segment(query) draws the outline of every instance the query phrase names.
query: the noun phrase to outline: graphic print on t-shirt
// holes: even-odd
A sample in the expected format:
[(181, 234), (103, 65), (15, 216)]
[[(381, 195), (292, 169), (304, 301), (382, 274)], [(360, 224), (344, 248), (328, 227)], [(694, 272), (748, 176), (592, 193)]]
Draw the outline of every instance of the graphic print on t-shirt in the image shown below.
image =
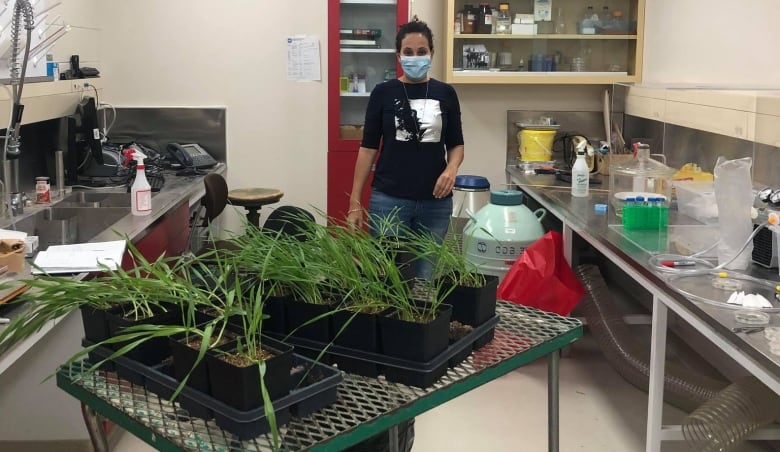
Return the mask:
[[(397, 141), (412, 141), (436, 143), (441, 141), (442, 120), (440, 102), (434, 99), (412, 99), (407, 103), (406, 99), (396, 99), (394, 103), (395, 116), (396, 138)], [(419, 132), (421, 139), (416, 139)], [(408, 108), (411, 103), (411, 110)]]

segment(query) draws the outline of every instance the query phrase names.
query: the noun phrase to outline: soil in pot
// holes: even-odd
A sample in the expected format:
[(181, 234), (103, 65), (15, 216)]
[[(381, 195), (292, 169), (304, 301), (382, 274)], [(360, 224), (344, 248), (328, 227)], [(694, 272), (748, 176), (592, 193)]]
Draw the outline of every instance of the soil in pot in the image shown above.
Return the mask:
[[(186, 384), (191, 387), (209, 395), (210, 391), (207, 368), (205, 358), (195, 365), (202, 342), (202, 337), (199, 335), (191, 335), (187, 336), (186, 333), (169, 338), (173, 361), (174, 378), (181, 382), (189, 374)], [(236, 334), (226, 330), (216, 344), (217, 337), (210, 338), (212, 342), (211, 347), (218, 347), (236, 339)]]
[[(474, 330), (472, 326), (463, 324), (457, 321), (451, 321), (449, 329), (449, 344), (452, 345), (459, 341)], [(459, 352), (453, 355), (448, 361), (449, 367), (455, 367), (465, 360), (471, 353), (473, 349), (472, 344), (468, 344)]]
[[(245, 355), (236, 354), (235, 344), (230, 344), (222, 348), (221, 352), (208, 353), (206, 358), (211, 394), (217, 399), (239, 410), (244, 411), (255, 409), (263, 405), (259, 370), (258, 365), (253, 362)], [(272, 401), (289, 393), (291, 386), (291, 377), (290, 373), (293, 363), (292, 347), (277, 341), (263, 338), (262, 349), (255, 351), (254, 359), (263, 359), (266, 365), (265, 384)]]

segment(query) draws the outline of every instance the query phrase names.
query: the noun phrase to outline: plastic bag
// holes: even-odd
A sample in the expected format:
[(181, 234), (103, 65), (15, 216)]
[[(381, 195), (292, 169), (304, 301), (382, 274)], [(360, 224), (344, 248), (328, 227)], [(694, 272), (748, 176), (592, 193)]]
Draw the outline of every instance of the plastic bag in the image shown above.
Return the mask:
[(753, 230), (753, 222), (751, 218), (751, 208), (753, 204), (752, 179), (751, 172), (752, 158), (748, 157), (730, 160), (719, 157), (714, 170), (714, 184), (716, 200), (719, 212), (728, 213), (719, 216), (720, 241), (718, 245), (718, 264), (721, 265), (729, 261), (739, 252), (743, 245), (748, 242), (746, 248), (724, 268), (735, 270), (745, 270), (750, 266), (752, 259), (753, 242), (747, 241)]
[(558, 232), (550, 231), (528, 247), (512, 266), (499, 286), (497, 295), (499, 299), (567, 316), (582, 298), (585, 292), (583, 287), (564, 258), (562, 237)]

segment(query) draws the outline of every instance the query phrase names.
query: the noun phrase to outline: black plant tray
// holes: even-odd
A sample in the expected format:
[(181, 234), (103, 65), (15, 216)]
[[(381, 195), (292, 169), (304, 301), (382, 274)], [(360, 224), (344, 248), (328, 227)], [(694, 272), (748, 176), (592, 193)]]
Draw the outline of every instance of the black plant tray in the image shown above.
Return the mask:
[[(343, 380), (342, 373), (335, 368), (315, 362), (294, 353), (293, 380), (293, 388), (289, 394), (274, 400), (277, 427), (283, 425), (289, 421), (291, 414), (298, 417), (304, 417), (337, 401), (337, 387)], [(244, 440), (252, 438), (270, 431), (263, 407), (246, 411), (241, 411), (227, 405), (200, 391), (184, 385), (176, 400), (193, 416), (206, 419), (214, 418), (218, 426)], [(117, 368), (123, 368), (142, 376), (148, 389), (167, 399), (172, 395), (180, 383), (172, 375), (172, 370), (166, 362), (156, 366), (148, 366), (126, 357), (117, 357), (112, 360)], [(94, 361), (108, 358), (114, 351), (105, 347), (96, 347), (90, 354), (90, 359)], [(86, 340), (82, 340), (83, 347), (94, 345)], [(302, 378), (303, 382), (300, 387), (296, 387)]]
[(379, 373), (385, 375), (386, 380), (423, 388), (429, 387), (445, 373), (448, 367), (454, 367), (467, 358), (472, 349), (476, 350), (475, 343), (480, 341), (486, 336), (491, 336), (500, 319), (497, 314), (490, 319), (478, 326), (460, 339), (452, 343), (441, 353), (429, 361), (425, 362), (418, 362), (401, 359), (381, 354), (314, 341), (292, 336), (282, 339), (287, 343), (301, 349), (308, 349), (316, 353), (326, 349), (325, 354), (333, 355), (359, 361), (378, 365)]

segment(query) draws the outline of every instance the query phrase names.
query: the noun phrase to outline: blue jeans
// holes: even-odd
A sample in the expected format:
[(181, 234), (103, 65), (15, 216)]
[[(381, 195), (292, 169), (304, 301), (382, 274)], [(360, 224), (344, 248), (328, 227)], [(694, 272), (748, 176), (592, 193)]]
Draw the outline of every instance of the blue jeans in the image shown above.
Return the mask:
[[(369, 217), (369, 231), (375, 238), (378, 234), (376, 221), (380, 219), (387, 218), (394, 214), (399, 223), (404, 225), (414, 232), (427, 232), (431, 234), (441, 243), (448, 229), (452, 213), (452, 197), (427, 200), (413, 200), (394, 197), (372, 188), (368, 211)], [(416, 260), (414, 267), (414, 271), (416, 278), (429, 279), (433, 270), (432, 263), (424, 260)]]

